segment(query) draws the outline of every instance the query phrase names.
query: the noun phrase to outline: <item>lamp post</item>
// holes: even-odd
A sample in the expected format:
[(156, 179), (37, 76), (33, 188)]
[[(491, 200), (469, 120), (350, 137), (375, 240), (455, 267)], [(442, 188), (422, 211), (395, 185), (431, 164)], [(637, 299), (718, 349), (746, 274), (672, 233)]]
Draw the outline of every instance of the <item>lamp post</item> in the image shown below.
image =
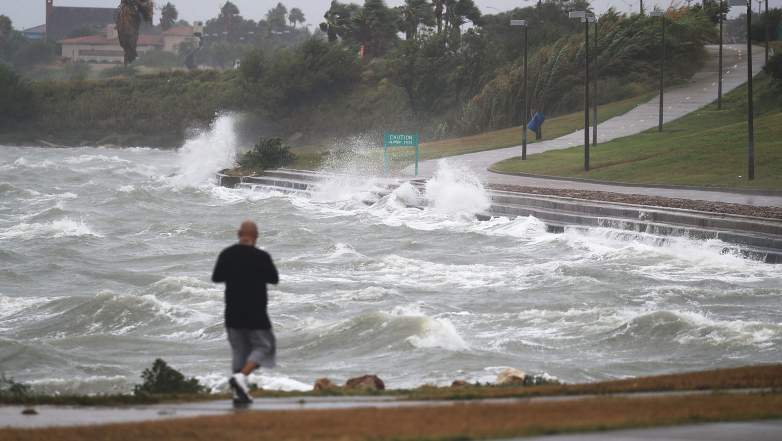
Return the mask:
[(751, 34), (752, 0), (728, 0), (728, 6), (746, 6), (747, 10), (746, 16), (747, 64), (747, 124), (748, 128), (747, 161), (747, 165), (748, 169), (747, 176), (749, 180), (753, 180), (755, 176), (754, 149), (754, 110), (753, 87), (753, 70), (752, 47)]
[(590, 111), (590, 89), (589, 66), (590, 62), (589, 47), (589, 24), (594, 22), (594, 16), (587, 13), (587, 11), (572, 11), (568, 14), (570, 18), (579, 18), (585, 25), (585, 75), (584, 92), (585, 96), (584, 121), (584, 170), (589, 171), (589, 164), (590, 156), (589, 147), (590, 143), (589, 139)]
[(526, 160), (527, 154), (527, 121), (529, 117), (528, 83), (527, 73), (528, 65), (528, 25), (526, 20), (511, 20), (509, 25), (523, 27), (524, 40), (523, 63), (523, 96), (524, 114), (522, 128), (522, 160)]
[(751, 14), (752, 16), (751, 0), (746, 0), (747, 12), (747, 54), (748, 76), (747, 86), (748, 106), (748, 148), (747, 152), (748, 168), (748, 180), (753, 180), (755, 176), (754, 151), (754, 111), (752, 75), (752, 52), (751, 29)]
[(717, 76), (717, 110), (722, 110), (722, 24), (725, 20), (725, 12), (723, 12), (724, 7), (722, 1), (720, 1), (720, 55), (720, 59), (719, 64), (717, 68), (718, 71)]
[(596, 17), (594, 19), (594, 52), (593, 56), (596, 62), (595, 61), (593, 80), (593, 94), (592, 98), (593, 106), (593, 122), (592, 145), (597, 146), (598, 117), (598, 95), (597, 91), (598, 85), (598, 68), (599, 64), (597, 63), (598, 53), (598, 21)]
[(650, 16), (655, 17), (660, 17), (662, 25), (661, 42), (660, 74), (659, 97), (659, 112), (658, 131), (662, 133), (663, 124), (664, 102), (664, 78), (665, 52), (665, 21), (666, 23), (664, 12), (660, 10), (655, 10), (650, 12)]
[(764, 21), (765, 35), (765, 64), (768, 65), (769, 55), (769, 44), (770, 36), (769, 21), (768, 0), (765, 0), (765, 13), (763, 23)]

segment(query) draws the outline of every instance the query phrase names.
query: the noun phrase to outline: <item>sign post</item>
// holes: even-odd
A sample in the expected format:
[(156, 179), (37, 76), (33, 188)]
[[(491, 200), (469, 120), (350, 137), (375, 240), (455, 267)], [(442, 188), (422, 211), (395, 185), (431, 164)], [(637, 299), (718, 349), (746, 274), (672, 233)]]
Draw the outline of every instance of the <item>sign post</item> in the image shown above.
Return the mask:
[(386, 132), (384, 135), (384, 164), (385, 172), (389, 173), (389, 163), (388, 152), (390, 148), (415, 148), (415, 175), (417, 178), (419, 171), (420, 150), (419, 141), (419, 134), (403, 134)]

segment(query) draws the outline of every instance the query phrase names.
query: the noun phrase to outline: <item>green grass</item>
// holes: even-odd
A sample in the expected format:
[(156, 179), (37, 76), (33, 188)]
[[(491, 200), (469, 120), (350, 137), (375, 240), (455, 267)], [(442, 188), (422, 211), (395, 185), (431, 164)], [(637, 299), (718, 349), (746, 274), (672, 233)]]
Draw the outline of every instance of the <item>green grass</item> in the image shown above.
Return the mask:
[(523, 161), (517, 157), (494, 164), (492, 170), (509, 173), (523, 173), (632, 183), (707, 186), (738, 188), (782, 189), (782, 85), (774, 84), (762, 73), (755, 81), (755, 138), (756, 180), (747, 181), (746, 87), (740, 87), (724, 97), (722, 111), (713, 104), (665, 125), (662, 134), (652, 129), (637, 135), (619, 139), (594, 147), (591, 151), (591, 171), (583, 172), (583, 148), (579, 147), (536, 154)]
[[(426, 142), (421, 144), (421, 160), (436, 159), (445, 157), (520, 145), (522, 138), (522, 126), (502, 129), (465, 137)], [(583, 128), (583, 111), (573, 113), (551, 118), (546, 121), (543, 127), (543, 140), (553, 139)], [(298, 156), (291, 168), (311, 170), (320, 168), (324, 159), (329, 155), (324, 154), (323, 146), (310, 146), (293, 146), (292, 151)], [(650, 93), (601, 105), (598, 111), (599, 120), (603, 121), (625, 113), (637, 106), (649, 100), (654, 94)], [(537, 142), (534, 133), (528, 131), (528, 140), (529, 144)], [(382, 162), (382, 151), (378, 149), (375, 161)]]
[[(421, 143), (421, 153), (422, 159), (434, 159), (445, 157), (520, 145), (522, 141), (522, 126), (487, 132), (471, 136)], [(543, 140), (553, 139), (583, 128), (583, 112), (581, 111), (548, 119), (543, 126)], [(601, 105), (598, 110), (598, 118), (601, 122), (627, 112), (650, 99), (653, 94), (646, 94)], [(534, 132), (528, 132), (528, 143), (536, 142)]]

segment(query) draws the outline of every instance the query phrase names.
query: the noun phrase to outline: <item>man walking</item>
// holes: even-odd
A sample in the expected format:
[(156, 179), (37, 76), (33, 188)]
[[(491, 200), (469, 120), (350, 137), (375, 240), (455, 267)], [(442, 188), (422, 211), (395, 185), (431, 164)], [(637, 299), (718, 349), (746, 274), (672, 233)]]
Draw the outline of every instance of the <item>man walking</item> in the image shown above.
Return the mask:
[(258, 367), (274, 367), (276, 359), (276, 343), (267, 311), (268, 298), (267, 291), (267, 283), (275, 284), (279, 282), (278, 272), (269, 254), (257, 248), (258, 230), (257, 225), (251, 221), (246, 221), (241, 224), (238, 234), (239, 242), (223, 250), (219, 256), (212, 277), (214, 283), (226, 283), (225, 294), (225, 323), (229, 342), (233, 353), (232, 364), (233, 374), (228, 382), (234, 392), (234, 404), (248, 404), (252, 402), (246, 377)]

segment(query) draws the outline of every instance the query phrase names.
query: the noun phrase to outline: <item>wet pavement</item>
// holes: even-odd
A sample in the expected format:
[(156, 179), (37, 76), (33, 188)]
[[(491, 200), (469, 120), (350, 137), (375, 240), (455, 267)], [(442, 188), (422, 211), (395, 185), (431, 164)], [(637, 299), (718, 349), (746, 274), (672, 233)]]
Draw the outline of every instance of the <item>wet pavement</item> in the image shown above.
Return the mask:
[[(251, 406), (243, 408), (235, 408), (230, 400), (217, 400), (186, 403), (175, 403), (111, 407), (91, 406), (61, 406), (45, 405), (28, 407), (22, 406), (0, 406), (0, 428), (34, 428), (84, 426), (163, 420), (167, 419), (227, 415), (242, 412), (276, 411), (329, 410), (341, 409), (421, 407), (441, 407), (477, 404), (492, 405), (569, 401), (596, 398), (598, 395), (579, 395), (577, 396), (560, 396), (474, 400), (465, 401), (457, 400), (432, 400), (424, 401), (406, 400), (393, 397), (302, 397), (280, 398), (256, 398)], [(651, 398), (665, 396), (688, 396), (713, 394), (712, 390), (696, 391), (624, 393), (610, 395), (615, 397)], [(719, 391), (724, 394), (747, 394), (769, 392), (769, 389), (737, 389)], [(35, 414), (27, 415), (22, 413), (27, 409), (34, 409)]]
[[(486, 183), (495, 184), (620, 193), (763, 206), (782, 207), (782, 195), (768, 195), (680, 188), (627, 185), (588, 182), (573, 180), (506, 175), (489, 172), (488, 168), (494, 163), (521, 155), (521, 145), (512, 147), (449, 157), (449, 161), (456, 162), (474, 170)], [(717, 46), (706, 46), (711, 56), (702, 70), (695, 74), (687, 84), (666, 89), (664, 99), (664, 122), (672, 121), (707, 105), (716, 99), (717, 79)], [(598, 143), (636, 134), (657, 126), (658, 122), (659, 96), (638, 106), (629, 112), (601, 123), (598, 127)], [(723, 92), (727, 93), (745, 83), (747, 66), (745, 47), (741, 45), (725, 45), (724, 62)], [(584, 139), (583, 129), (559, 138), (527, 145), (529, 155), (551, 150), (562, 149), (583, 145)], [(429, 178), (437, 169), (437, 159), (420, 163), (420, 175)], [(763, 60), (762, 47), (753, 51), (753, 72), (758, 73), (762, 70)]]

